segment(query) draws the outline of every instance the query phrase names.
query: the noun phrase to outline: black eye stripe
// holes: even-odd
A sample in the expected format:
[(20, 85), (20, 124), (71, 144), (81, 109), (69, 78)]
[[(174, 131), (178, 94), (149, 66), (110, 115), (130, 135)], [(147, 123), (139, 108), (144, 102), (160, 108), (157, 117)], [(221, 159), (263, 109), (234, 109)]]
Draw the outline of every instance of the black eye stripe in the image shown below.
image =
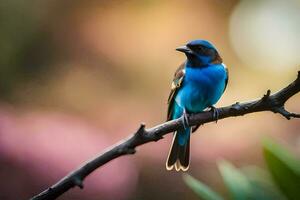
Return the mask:
[(201, 46), (197, 46), (198, 49), (202, 51), (205, 51), (205, 48)]
[(215, 50), (211, 48), (201, 45), (187, 45), (188, 47), (194, 51), (204, 55), (211, 56), (215, 55)]
[(187, 46), (193, 50), (198, 51), (204, 51), (206, 48), (201, 45), (189, 45)]
[(196, 47), (195, 45), (195, 49), (201, 50), (202, 51), (206, 51), (210, 49), (206, 47), (201, 45), (197, 45)]
[(211, 52), (213, 50), (211, 49), (201, 45), (199, 45), (195, 47), (196, 49), (197, 50), (202, 53), (206, 54)]

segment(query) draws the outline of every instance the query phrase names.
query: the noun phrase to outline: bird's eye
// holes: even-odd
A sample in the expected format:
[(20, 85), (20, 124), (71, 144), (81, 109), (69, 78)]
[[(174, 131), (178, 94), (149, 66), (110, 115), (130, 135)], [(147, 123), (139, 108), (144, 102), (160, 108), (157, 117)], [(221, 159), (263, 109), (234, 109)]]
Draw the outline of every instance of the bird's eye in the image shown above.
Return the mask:
[(204, 53), (206, 50), (206, 48), (201, 45), (199, 45), (198, 47), (197, 45), (197, 50), (202, 53)]
[(207, 54), (212, 55), (215, 53), (215, 50), (211, 49), (207, 49), (206, 53), (207, 51)]

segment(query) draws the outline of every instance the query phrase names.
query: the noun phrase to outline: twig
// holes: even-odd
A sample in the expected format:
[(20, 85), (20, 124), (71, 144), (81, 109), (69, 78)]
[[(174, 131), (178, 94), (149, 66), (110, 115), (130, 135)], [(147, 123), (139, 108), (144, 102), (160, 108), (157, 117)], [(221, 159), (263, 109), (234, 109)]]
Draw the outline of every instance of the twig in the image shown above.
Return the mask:
[[(76, 186), (83, 188), (83, 182), (86, 177), (95, 170), (112, 160), (124, 155), (133, 154), (136, 152), (136, 147), (153, 141), (157, 141), (163, 138), (163, 136), (171, 132), (173, 132), (183, 127), (182, 121), (180, 118), (175, 120), (169, 121), (149, 129), (145, 129), (145, 125), (143, 122), (136, 132), (128, 138), (122, 141), (85, 163), (77, 169), (71, 172), (55, 184), (39, 194), (33, 197), (32, 200), (55, 199), (70, 189)], [(265, 111), (270, 111), (274, 113), (278, 113), (288, 119), (295, 118), (300, 118), (300, 114), (291, 113), (285, 109), (284, 105), (287, 100), (300, 91), (300, 70), (298, 73), (297, 79), (286, 87), (271, 95), (270, 89), (262, 98), (255, 100), (243, 103), (238, 102), (230, 106), (218, 108), (219, 114), (218, 120), (235, 116), (240, 116), (251, 113)], [(203, 124), (215, 121), (212, 110), (188, 116), (189, 125), (191, 126)]]

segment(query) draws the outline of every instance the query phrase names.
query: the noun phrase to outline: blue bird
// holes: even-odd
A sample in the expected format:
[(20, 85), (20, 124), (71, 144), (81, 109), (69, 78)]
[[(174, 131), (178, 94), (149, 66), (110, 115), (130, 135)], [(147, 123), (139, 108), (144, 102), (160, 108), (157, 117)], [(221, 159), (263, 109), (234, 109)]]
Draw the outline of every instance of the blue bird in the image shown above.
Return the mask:
[[(228, 71), (221, 58), (216, 48), (209, 42), (205, 40), (194, 40), (183, 46), (178, 48), (175, 50), (185, 53), (187, 60), (176, 70), (172, 84), (171, 91), (168, 100), (168, 114), (167, 116), (168, 120), (177, 119), (181, 117), (183, 121), (183, 127), (174, 133), (173, 140), (166, 163), (167, 170), (171, 170), (175, 167), (176, 172), (181, 170), (185, 171), (188, 170), (190, 161), (190, 139), (191, 129), (188, 124), (187, 117), (188, 114), (201, 112), (207, 108), (211, 108), (216, 119), (218, 118), (218, 111), (213, 105), (219, 100), (226, 88), (228, 80)], [(199, 126), (192, 127), (192, 132), (194, 132)]]

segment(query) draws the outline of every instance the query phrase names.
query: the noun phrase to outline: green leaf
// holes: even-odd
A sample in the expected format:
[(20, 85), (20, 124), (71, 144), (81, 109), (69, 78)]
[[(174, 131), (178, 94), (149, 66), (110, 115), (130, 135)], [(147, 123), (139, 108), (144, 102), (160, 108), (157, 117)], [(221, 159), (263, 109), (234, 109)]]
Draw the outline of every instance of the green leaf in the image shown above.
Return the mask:
[(254, 199), (256, 198), (251, 198), (253, 191), (252, 187), (249, 181), (245, 175), (243, 174), (231, 164), (229, 162), (225, 161), (221, 161), (218, 163), (219, 169), (224, 180), (224, 182), (228, 190), (230, 191), (231, 199), (238, 200), (243, 200)]
[(275, 182), (279, 188), (286, 196), (290, 200), (300, 200), (300, 161), (296, 159), (294, 155), (280, 145), (270, 139), (263, 139), (263, 146), (264, 156), (268, 167), (273, 178)]
[(201, 198), (205, 200), (224, 200), (218, 193), (214, 191), (209, 187), (203, 183), (197, 180), (191, 176), (187, 174), (186, 173), (183, 177), (183, 179), (188, 186)]
[(220, 161), (219, 164), (219, 168), (225, 184), (229, 191), (232, 199), (237, 200), (273, 200), (284, 199), (280, 193), (276, 189), (272, 184), (268, 175), (268, 174), (259, 168), (255, 167), (249, 167), (241, 169), (238, 169), (230, 163), (226, 161)]
[(272, 180), (272, 179), (269, 173), (265, 170), (255, 166), (246, 166), (248, 167), (244, 167), (240, 170), (242, 170), (243, 174), (245, 174), (249, 181), (251, 185), (253, 190), (253, 194), (255, 194), (255, 199), (272, 200), (278, 200), (278, 199), (282, 200), (287, 199), (280, 192)]

